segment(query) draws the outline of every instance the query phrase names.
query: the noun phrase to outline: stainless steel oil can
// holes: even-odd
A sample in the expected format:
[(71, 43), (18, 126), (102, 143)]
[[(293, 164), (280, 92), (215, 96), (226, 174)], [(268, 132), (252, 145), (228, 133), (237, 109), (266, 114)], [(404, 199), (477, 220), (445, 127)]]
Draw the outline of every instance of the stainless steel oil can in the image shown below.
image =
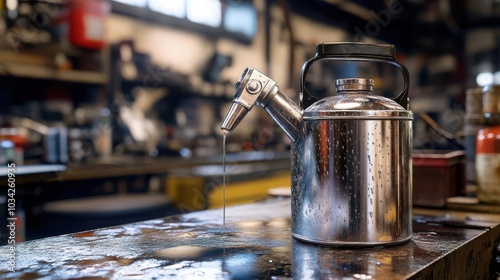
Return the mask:
[[(234, 129), (249, 110), (255, 105), (261, 105), (284, 130), (292, 141), (291, 159), (292, 165), (291, 230), (293, 238), (313, 243), (360, 247), (403, 243), (412, 237), (412, 124), (413, 114), (408, 108), (409, 75), (405, 67), (395, 59), (395, 48), (391, 45), (352, 43), (317, 44), (316, 56), (305, 63), (302, 71), (300, 105), (296, 104), (280, 92), (276, 82), (255, 69), (246, 69), (237, 84), (233, 104), (220, 127), (227, 132)], [(318, 100), (309, 94), (303, 85), (310, 65), (320, 59), (351, 61), (368, 61), (388, 63), (397, 67), (402, 74), (405, 86), (403, 92), (393, 100), (373, 94), (373, 79), (359, 77), (336, 80), (337, 95)]]

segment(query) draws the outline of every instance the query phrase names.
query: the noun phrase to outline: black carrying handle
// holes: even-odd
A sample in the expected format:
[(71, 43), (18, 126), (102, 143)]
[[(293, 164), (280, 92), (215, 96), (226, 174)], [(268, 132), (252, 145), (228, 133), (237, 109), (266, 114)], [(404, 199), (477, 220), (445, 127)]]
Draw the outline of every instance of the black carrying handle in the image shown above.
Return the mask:
[(378, 62), (387, 63), (395, 66), (402, 72), (404, 83), (404, 88), (403, 92), (393, 99), (404, 108), (408, 110), (409, 74), (407, 68), (395, 58), (396, 53), (394, 45), (384, 44), (350, 43), (320, 43), (316, 45), (316, 56), (305, 62), (302, 69), (300, 83), (301, 92), (300, 101), (300, 106), (304, 109), (316, 102), (318, 99), (310, 94), (305, 87), (305, 78), (310, 67), (316, 60), (325, 59), (348, 61), (357, 61)]

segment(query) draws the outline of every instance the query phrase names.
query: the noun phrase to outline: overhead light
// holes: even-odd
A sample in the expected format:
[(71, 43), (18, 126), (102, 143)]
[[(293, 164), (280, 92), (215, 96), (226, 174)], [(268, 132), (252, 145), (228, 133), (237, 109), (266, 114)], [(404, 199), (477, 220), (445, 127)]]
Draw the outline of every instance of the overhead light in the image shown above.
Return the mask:
[(187, 17), (190, 21), (214, 27), (219, 27), (221, 23), (222, 19), (221, 2), (218, 0), (188, 0), (187, 11)]
[(479, 86), (486, 86), (492, 84), (494, 81), (494, 75), (490, 72), (483, 72), (479, 74), (478, 74), (476, 78), (476, 81)]
[(149, 0), (148, 3), (149, 8), (154, 11), (157, 12), (168, 15), (173, 16), (180, 18), (184, 18), (186, 15), (186, 0)]

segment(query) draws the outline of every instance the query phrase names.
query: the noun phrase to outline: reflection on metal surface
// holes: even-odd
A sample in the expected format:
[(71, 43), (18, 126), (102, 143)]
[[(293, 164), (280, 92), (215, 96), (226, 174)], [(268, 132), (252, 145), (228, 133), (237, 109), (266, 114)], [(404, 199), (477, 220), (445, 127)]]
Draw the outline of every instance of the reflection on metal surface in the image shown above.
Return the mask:
[(155, 257), (167, 259), (178, 259), (189, 260), (206, 258), (215, 257), (220, 257), (223, 252), (223, 248), (211, 248), (192, 246), (178, 246), (164, 249), (157, 251), (153, 254)]
[(254, 220), (244, 220), (246, 221), (242, 221), (235, 224), (236, 227), (243, 229), (254, 229), (260, 227), (264, 225), (264, 221)]

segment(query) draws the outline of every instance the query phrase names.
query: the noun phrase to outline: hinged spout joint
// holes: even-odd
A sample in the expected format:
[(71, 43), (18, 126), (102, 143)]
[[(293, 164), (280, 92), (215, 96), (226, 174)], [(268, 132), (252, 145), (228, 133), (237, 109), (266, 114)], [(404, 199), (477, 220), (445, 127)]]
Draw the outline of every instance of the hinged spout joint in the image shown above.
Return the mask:
[(284, 130), (287, 135), (294, 141), (298, 135), (298, 131), (302, 118), (302, 109), (281, 92), (276, 82), (257, 70), (246, 68), (240, 79), (235, 85), (236, 90), (232, 105), (220, 128), (226, 133), (235, 129), (236, 127), (255, 104), (264, 108), (271, 116)]

